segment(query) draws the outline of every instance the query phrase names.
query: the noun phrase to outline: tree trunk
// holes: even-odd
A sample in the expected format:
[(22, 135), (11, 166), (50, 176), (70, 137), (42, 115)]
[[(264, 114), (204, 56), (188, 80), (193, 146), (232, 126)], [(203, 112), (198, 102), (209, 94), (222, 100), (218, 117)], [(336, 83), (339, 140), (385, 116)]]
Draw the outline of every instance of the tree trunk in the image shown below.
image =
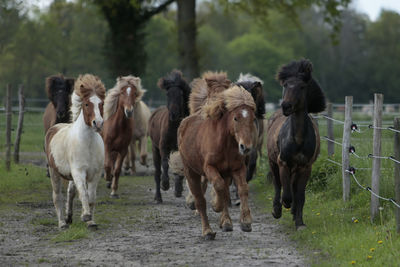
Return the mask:
[(181, 70), (189, 82), (193, 79), (199, 76), (198, 57), (196, 46), (196, 36), (197, 32), (196, 23), (196, 0), (177, 0), (178, 10), (177, 18), (178, 30), (178, 50), (179, 54), (180, 66)]

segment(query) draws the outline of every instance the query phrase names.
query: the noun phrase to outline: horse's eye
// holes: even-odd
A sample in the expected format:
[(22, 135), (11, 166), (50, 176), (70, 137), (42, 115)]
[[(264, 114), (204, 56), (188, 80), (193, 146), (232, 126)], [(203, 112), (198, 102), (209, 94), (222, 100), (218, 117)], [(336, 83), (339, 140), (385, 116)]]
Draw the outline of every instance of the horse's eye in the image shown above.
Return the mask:
[(234, 120), (237, 121), (237, 117), (234, 117)]
[(88, 104), (86, 102), (85, 106), (88, 107)]

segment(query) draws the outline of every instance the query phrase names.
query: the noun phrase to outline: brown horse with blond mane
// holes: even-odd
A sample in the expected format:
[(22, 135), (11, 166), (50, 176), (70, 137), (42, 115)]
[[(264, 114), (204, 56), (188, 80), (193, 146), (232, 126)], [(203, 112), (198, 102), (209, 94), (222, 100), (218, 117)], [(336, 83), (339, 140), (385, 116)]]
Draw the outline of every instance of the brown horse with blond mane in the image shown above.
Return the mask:
[[(206, 211), (206, 203), (201, 180), (203, 175), (212, 184), (215, 191), (216, 197), (212, 202), (213, 209), (217, 212), (222, 212), (219, 224), (223, 231), (233, 231), (233, 224), (228, 212), (229, 200), (229, 186), (233, 177), (237, 185), (241, 202), (241, 209), (240, 224), (242, 231), (251, 231), (252, 220), (248, 203), (248, 186), (246, 182), (246, 172), (245, 157), (256, 144), (257, 130), (254, 123), (255, 117), (255, 104), (251, 94), (241, 87), (235, 86), (217, 93), (209, 92), (204, 106), (193, 107), (199, 111), (183, 120), (178, 130), (178, 142), (180, 158), (183, 164), (183, 169), (189, 185), (190, 190), (195, 199), (195, 205), (201, 217), (202, 225), (202, 234), (205, 239), (210, 240), (214, 239), (216, 234), (210, 227)], [(175, 153), (171, 160), (180, 160)], [(199, 93), (193, 90), (192, 94)]]
[(115, 199), (119, 197), (117, 193), (119, 178), (123, 161), (127, 153), (130, 142), (131, 144), (134, 127), (134, 107), (141, 99), (145, 91), (142, 88), (140, 78), (136, 77), (130, 75), (130, 76), (119, 77), (115, 86), (108, 91), (105, 101), (104, 110), (104, 126), (102, 134), (103, 136), (105, 147), (105, 160), (104, 164), (105, 170), (105, 178), (107, 182), (107, 187), (112, 189), (110, 196)]

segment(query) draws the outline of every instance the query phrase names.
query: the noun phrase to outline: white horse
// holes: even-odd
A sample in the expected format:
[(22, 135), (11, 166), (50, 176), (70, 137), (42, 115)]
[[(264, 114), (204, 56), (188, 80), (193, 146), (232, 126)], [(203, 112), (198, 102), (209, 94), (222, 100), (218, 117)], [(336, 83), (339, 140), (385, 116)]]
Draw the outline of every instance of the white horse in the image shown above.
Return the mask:
[[(103, 105), (105, 94), (105, 88), (99, 77), (88, 74), (84, 75), (80, 75), (75, 83), (71, 109), (73, 117), (73, 121), (70, 125), (64, 123), (55, 125), (48, 130), (45, 139), (45, 149), (48, 162), (53, 191), (53, 199), (58, 219), (58, 224), (59, 228), (64, 229), (68, 228), (68, 224), (72, 223), (73, 201), (77, 189), (82, 205), (82, 212), (81, 217), (82, 221), (86, 222), (88, 227), (94, 229), (98, 229), (94, 219), (94, 212), (97, 186), (103, 169), (104, 161), (104, 144), (102, 138), (99, 133), (103, 125)], [(62, 189), (62, 179), (69, 180), (66, 206), (67, 220), (64, 219), (64, 215)]]

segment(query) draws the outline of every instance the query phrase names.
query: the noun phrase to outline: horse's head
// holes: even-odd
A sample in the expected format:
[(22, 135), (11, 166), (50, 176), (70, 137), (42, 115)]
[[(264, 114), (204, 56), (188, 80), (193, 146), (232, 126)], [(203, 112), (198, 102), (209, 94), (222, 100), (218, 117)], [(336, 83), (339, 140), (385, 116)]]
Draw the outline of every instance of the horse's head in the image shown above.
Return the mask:
[(128, 85), (121, 88), (118, 105), (122, 107), (124, 111), (124, 113), (127, 118), (131, 118), (133, 116), (134, 106), (139, 100), (140, 102), (140, 97), (138, 88), (134, 85)]
[(158, 86), (162, 89), (166, 90), (167, 100), (167, 106), (169, 113), (169, 121), (176, 122), (189, 115), (188, 102), (190, 92), (190, 88), (189, 86), (182, 76), (182, 72), (175, 70), (169, 74), (165, 77), (161, 78), (158, 82)]
[(73, 108), (74, 106), (74, 102), (81, 103), (81, 106), (83, 117), (85, 124), (94, 129), (95, 131), (100, 132), (103, 126), (103, 107), (105, 95), (105, 88), (99, 77), (88, 74), (79, 76), (75, 84), (75, 90), (73, 96)]
[(247, 155), (256, 145), (257, 130), (255, 121), (256, 119), (254, 111), (252, 107), (245, 105), (241, 105), (233, 110), (229, 115), (229, 118), (231, 134), (234, 136), (238, 144), (239, 153), (243, 155)]
[(46, 89), (48, 96), (49, 100), (51, 101), (54, 106), (56, 111), (56, 115), (58, 119), (62, 119), (68, 116), (70, 101), (70, 96), (73, 91), (74, 83), (74, 78), (65, 78), (61, 75), (54, 75), (46, 78)]
[(256, 106), (256, 117), (261, 119), (264, 118), (265, 112), (265, 103), (262, 85), (262, 81), (257, 78), (258, 77), (252, 76), (241, 75), (241, 77), (254, 77), (258, 80), (240, 80), (240, 79), (235, 83), (239, 86), (241, 86), (249, 92), (252, 96), (255, 102)]
[(310, 112), (314, 113), (323, 111), (325, 108), (325, 98), (321, 89), (317, 83), (312, 77), (312, 63), (308, 60), (303, 59), (299, 61), (294, 61), (282, 67), (278, 73), (277, 78), (283, 87), (283, 99), (281, 105), (284, 116), (288, 116), (294, 113), (302, 111)]

